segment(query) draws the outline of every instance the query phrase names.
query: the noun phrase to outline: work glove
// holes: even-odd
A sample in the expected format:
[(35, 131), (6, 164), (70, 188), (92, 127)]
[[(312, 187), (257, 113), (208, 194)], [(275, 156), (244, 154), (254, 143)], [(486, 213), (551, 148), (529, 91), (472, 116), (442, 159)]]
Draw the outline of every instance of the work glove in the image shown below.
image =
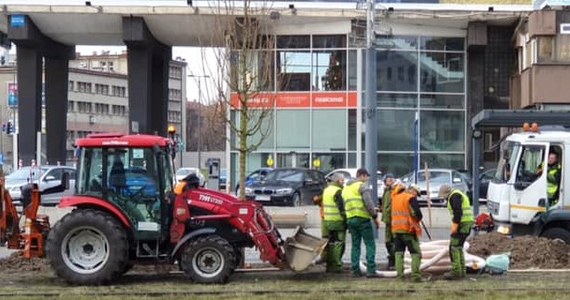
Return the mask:
[(452, 223), (451, 230), (451, 234), (454, 235), (458, 233), (459, 228), (459, 224), (457, 223)]

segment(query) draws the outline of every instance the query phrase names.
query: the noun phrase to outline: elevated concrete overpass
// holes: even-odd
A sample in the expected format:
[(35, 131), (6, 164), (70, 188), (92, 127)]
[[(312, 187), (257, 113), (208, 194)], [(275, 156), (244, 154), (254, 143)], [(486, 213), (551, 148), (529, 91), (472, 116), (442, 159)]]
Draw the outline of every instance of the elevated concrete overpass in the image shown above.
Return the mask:
[[(223, 36), (214, 34), (218, 22), (243, 15), (243, 10), (238, 7), (244, 2), (218, 1), (97, 1), (63, 1), (31, 0), (22, 5), (20, 1), (0, 1), (2, 11), (0, 18), (0, 44), (8, 45), (8, 39), (16, 45), (18, 54), (19, 112), (19, 156), (27, 165), (35, 157), (36, 141), (35, 135), (41, 126), (41, 99), (42, 77), (44, 71), (47, 114), (46, 126), (48, 139), (47, 156), (48, 161), (65, 161), (65, 149), (68, 71), (68, 60), (73, 59), (76, 45), (126, 45), (128, 53), (130, 128), (131, 132), (166, 134), (168, 93), (168, 63), (171, 58), (171, 46), (189, 46), (222, 47), (224, 42)], [(351, 20), (364, 20), (366, 15), (356, 2), (332, 3), (294, 2), (253, 2), (254, 6), (260, 8), (260, 14), (274, 22), (273, 34), (348, 34), (352, 32)], [(406, 23), (415, 27), (433, 24), (436, 18), (438, 26), (445, 26), (453, 30), (465, 30), (470, 22), (483, 21), (510, 24), (532, 9), (531, 5), (515, 6), (461, 5), (383, 4), (378, 4), (378, 18), (384, 21)], [(233, 8), (222, 11), (215, 4)]]

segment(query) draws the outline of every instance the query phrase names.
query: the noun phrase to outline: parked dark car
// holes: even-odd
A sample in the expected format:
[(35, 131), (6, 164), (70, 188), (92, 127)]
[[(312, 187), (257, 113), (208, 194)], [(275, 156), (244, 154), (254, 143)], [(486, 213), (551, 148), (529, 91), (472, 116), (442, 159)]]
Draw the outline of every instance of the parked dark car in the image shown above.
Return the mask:
[(316, 170), (297, 168), (285, 168), (281, 169), (276, 169), (265, 177), (263, 181), (252, 184), (245, 188), (246, 198), (263, 203), (265, 205), (278, 205), (299, 206), (312, 204), (312, 200), (313, 196), (322, 194), (323, 190), (326, 185), (326, 181), (324, 175)]
[[(271, 168), (260, 168), (250, 173), (245, 179), (245, 185), (246, 187), (250, 186), (255, 183), (257, 183), (261, 181), (269, 174), (275, 169)], [(237, 178), (237, 182), (235, 191), (237, 192), (239, 189), (239, 178)]]

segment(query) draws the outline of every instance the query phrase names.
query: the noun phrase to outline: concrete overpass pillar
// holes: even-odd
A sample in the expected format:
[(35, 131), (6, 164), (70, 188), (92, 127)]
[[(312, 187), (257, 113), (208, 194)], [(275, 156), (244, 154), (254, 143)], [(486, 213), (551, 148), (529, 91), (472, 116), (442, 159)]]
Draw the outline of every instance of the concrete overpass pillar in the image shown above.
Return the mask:
[(39, 50), (34, 47), (30, 48), (21, 46), (17, 46), (17, 72), (18, 94), (18, 136), (19, 134), (18, 145), (19, 158), (23, 161), (24, 165), (30, 165), (32, 160), (36, 158), (36, 133), (41, 130), (41, 123), (42, 117), (41, 113), (42, 83), (42, 57)]
[(129, 116), (129, 129), (131, 133), (142, 133), (166, 135), (168, 123), (167, 115), (168, 101), (168, 85), (169, 63), (171, 59), (171, 47), (167, 46), (156, 40), (145, 24), (144, 19), (140, 17), (123, 17), (123, 39), (127, 47), (128, 55), (129, 107), (130, 111)]
[(68, 60), (74, 58), (75, 52), (74, 46), (68, 46), (52, 40), (43, 34), (28, 16), (22, 15), (11, 15), (8, 30), (8, 38), (17, 45), (17, 75), (19, 98), (18, 108), (19, 156), (23, 161), (25, 165), (29, 165), (32, 159), (36, 159), (37, 137), (37, 132), (41, 130), (41, 126), (43, 58), (45, 57), (45, 92), (47, 145), (46, 150), (48, 160), (51, 164), (60, 161), (65, 162), (66, 149), (65, 144), (67, 118)]
[(48, 141), (46, 151), (47, 161), (51, 164), (56, 164), (58, 161), (65, 165), (66, 159), (67, 116), (68, 98), (68, 91), (69, 65), (67, 59), (62, 59), (47, 57), (45, 59), (45, 87), (46, 109), (46, 116), (50, 116), (46, 122), (46, 137)]

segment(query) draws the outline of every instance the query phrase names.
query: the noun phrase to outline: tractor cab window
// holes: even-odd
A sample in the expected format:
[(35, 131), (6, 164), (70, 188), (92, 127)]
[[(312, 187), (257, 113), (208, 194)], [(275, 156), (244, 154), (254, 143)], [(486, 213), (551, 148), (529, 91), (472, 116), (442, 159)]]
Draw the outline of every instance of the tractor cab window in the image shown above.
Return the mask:
[(516, 176), (516, 182), (521, 188), (526, 188), (540, 177), (541, 172), (545, 156), (545, 147), (537, 145), (528, 145), (523, 147), (520, 159), (518, 164)]
[(159, 230), (147, 224), (153, 223), (160, 224), (160, 198), (159, 187), (161, 170), (158, 165), (158, 160), (151, 148), (86, 148), (81, 151), (80, 158), (78, 184), (78, 194), (95, 197), (109, 201), (122, 209), (136, 226), (142, 224), (152, 231)]

